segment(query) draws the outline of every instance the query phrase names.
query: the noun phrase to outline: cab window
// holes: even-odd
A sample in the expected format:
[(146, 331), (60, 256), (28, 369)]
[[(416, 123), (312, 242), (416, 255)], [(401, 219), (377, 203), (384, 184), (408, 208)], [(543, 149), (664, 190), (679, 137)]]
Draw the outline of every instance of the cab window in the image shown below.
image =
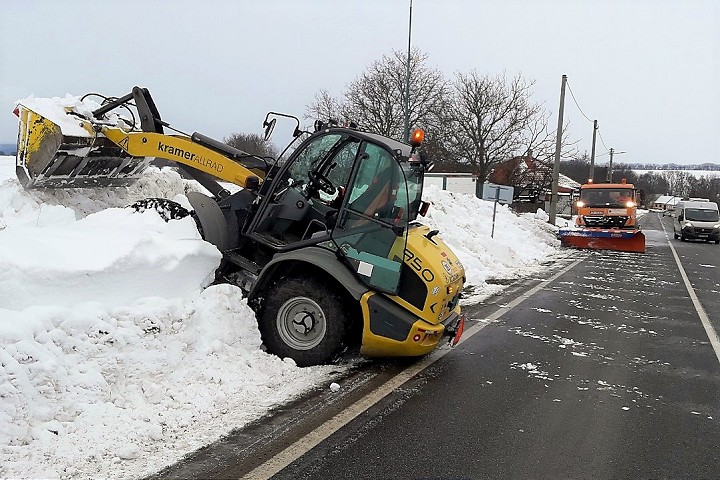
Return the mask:
[(308, 172), (325, 158), (330, 151), (341, 141), (342, 134), (329, 134), (315, 140), (304, 147), (284, 176), (283, 180), (294, 186), (306, 184), (308, 180)]

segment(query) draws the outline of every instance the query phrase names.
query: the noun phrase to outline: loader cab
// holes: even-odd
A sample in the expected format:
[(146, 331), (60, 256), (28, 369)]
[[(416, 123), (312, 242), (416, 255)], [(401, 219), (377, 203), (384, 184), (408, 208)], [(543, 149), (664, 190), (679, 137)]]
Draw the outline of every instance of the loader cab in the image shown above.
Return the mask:
[(314, 245), (335, 251), (338, 256), (368, 287), (391, 294), (397, 293), (410, 221), (415, 219), (422, 188), (422, 171), (409, 162), (411, 146), (384, 137), (344, 128), (332, 128), (309, 135), (277, 170), (270, 181), (265, 183), (257, 213), (247, 226), (245, 234), (276, 252), (286, 252)]

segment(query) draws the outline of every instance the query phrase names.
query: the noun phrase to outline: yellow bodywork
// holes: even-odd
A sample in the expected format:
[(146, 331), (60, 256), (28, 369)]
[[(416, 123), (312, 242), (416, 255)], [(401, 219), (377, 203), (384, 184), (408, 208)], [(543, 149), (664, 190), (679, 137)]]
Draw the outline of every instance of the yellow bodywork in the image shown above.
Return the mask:
[[(444, 334), (445, 328), (443, 324), (432, 325), (422, 320), (417, 320), (412, 326), (405, 340), (397, 340), (373, 333), (370, 329), (369, 321), (368, 298), (378, 293), (368, 292), (361, 300), (361, 305), (364, 321), (363, 328), (362, 343), (360, 352), (364, 355), (371, 357), (419, 356), (427, 354), (436, 348)], [(461, 314), (459, 305), (453, 313)]]
[(118, 128), (103, 127), (102, 134), (133, 156), (161, 158), (193, 167), (222, 180), (241, 186), (245, 186), (246, 178), (260, 175), (221, 154), (194, 142), (188, 137), (184, 136), (142, 132), (125, 132)]
[(367, 292), (360, 300), (363, 317), (363, 329), (361, 353), (368, 356), (414, 356), (423, 355), (433, 350), (443, 337), (445, 330), (444, 322), (456, 319), (460, 315), (459, 298), (465, 279), (463, 266), (449, 247), (438, 237), (426, 238), (430, 228), (423, 225), (411, 227), (405, 252), (404, 262), (407, 267), (405, 274), (415, 273), (423, 283), (426, 293), (422, 307), (401, 296), (388, 296), (389, 299), (413, 316), (414, 320), (405, 338), (401, 340), (390, 338), (373, 332), (371, 325), (371, 308), (369, 303), (373, 295), (382, 295), (374, 292)]
[(244, 186), (248, 176), (255, 176), (262, 180), (262, 173), (251, 170), (224, 155), (193, 141), (187, 136), (152, 133), (106, 125), (77, 117), (78, 124), (84, 131), (83, 135), (63, 133), (62, 126), (20, 104), (19, 115), (20, 121), (17, 162), (18, 174), (22, 170), (26, 178), (22, 178), (25, 187), (59, 187), (118, 186), (130, 184), (139, 177), (153, 158), (161, 158), (196, 168), (221, 180)]

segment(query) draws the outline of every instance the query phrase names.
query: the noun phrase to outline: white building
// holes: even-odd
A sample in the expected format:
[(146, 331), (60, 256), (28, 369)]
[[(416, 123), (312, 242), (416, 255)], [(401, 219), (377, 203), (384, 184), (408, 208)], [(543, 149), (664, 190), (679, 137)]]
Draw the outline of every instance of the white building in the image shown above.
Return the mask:
[(673, 211), (677, 203), (682, 200), (682, 197), (665, 195), (662, 195), (654, 201), (652, 206), (652, 210), (661, 211)]

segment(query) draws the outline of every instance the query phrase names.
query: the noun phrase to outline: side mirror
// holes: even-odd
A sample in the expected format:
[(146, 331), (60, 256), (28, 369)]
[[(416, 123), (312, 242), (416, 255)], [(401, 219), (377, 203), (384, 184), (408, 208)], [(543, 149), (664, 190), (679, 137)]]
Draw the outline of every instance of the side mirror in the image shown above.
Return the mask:
[(264, 141), (268, 141), (274, 130), (276, 123), (277, 120), (278, 119), (274, 118), (269, 121), (265, 121), (263, 124), (264, 128)]

